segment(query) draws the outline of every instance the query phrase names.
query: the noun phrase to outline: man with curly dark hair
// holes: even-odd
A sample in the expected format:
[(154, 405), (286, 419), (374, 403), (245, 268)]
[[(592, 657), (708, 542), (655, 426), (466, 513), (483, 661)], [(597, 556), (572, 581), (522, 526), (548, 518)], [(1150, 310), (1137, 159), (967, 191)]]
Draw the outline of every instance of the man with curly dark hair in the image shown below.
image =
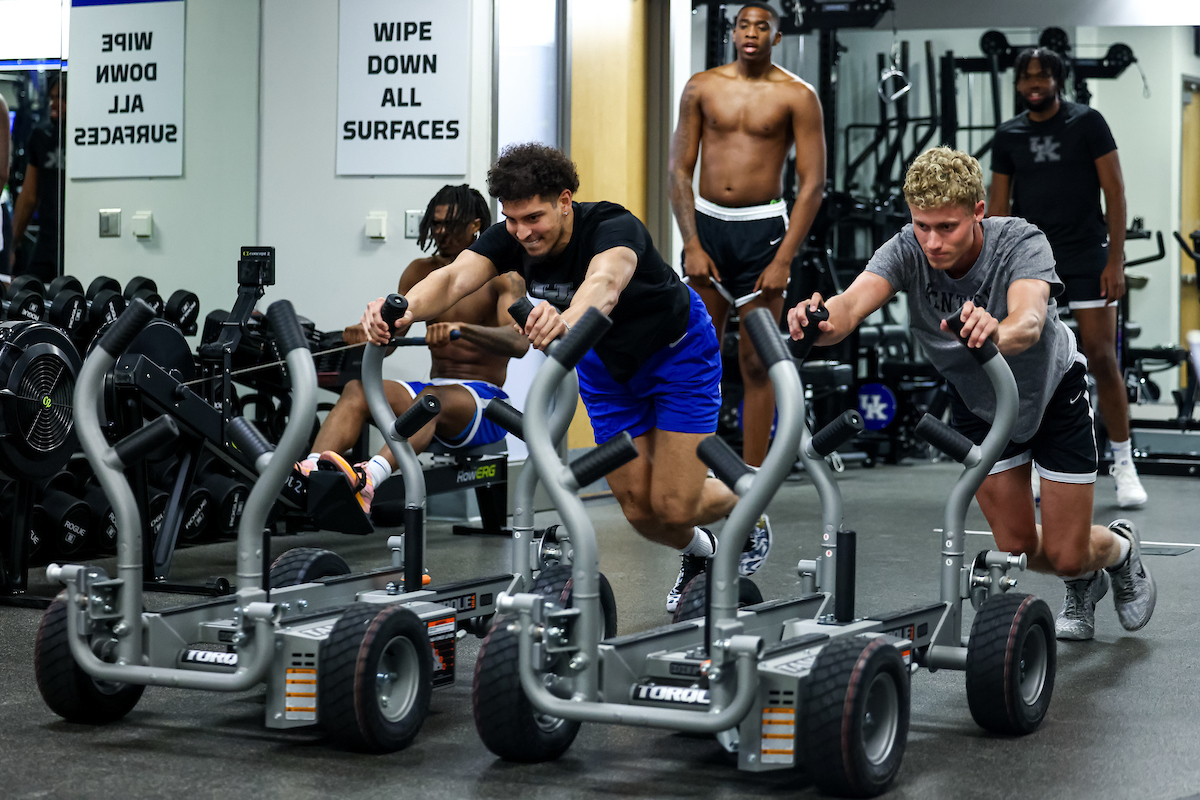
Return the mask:
[[(612, 317), (613, 327), (577, 366), (581, 394), (599, 444), (627, 430), (642, 456), (608, 475), (608, 482), (630, 523), (642, 536), (680, 551), (683, 564), (666, 603), (673, 612), (685, 585), (704, 569), (704, 559), (715, 551), (716, 538), (701, 526), (727, 516), (737, 499), (721, 482), (709, 478), (695, 451), (701, 439), (715, 431), (720, 404), (719, 348), (712, 322), (701, 300), (659, 256), (644, 225), (625, 208), (609, 202), (578, 203), (572, 199), (580, 184), (574, 163), (560, 151), (534, 143), (507, 147), (488, 173), (489, 193), (499, 199), (506, 220), (489, 228), (453, 262), (414, 286), (407, 296), (410, 309), (394, 326), (402, 334), (414, 322), (435, 317), (444, 307), (499, 275), (516, 272), (524, 277), (531, 296), (547, 300), (532, 311), (523, 332), (541, 350), (576, 323), (590, 306)], [(384, 342), (393, 333), (380, 318), (381, 299), (370, 303), (362, 321), (372, 342)], [(762, 554), (743, 553), (743, 571), (758, 568)]]

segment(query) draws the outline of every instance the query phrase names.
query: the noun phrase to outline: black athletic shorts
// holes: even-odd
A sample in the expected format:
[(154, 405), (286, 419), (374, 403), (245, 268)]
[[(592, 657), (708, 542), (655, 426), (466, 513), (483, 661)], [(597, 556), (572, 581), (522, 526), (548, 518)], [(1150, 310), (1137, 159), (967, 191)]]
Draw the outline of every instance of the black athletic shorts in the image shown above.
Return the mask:
[(1066, 288), (1062, 296), (1058, 297), (1060, 306), (1067, 306), (1072, 309), (1102, 308), (1110, 304), (1101, 294), (1101, 276), (1107, 264), (1108, 254), (1108, 246), (1107, 244), (1079, 253), (1067, 254), (1061, 257), (1056, 255), (1056, 271)]
[(766, 204), (742, 208), (724, 208), (698, 197), (695, 201), (697, 234), (702, 247), (714, 262), (721, 277), (722, 286), (735, 300), (752, 293), (759, 276), (774, 258), (788, 227), (787, 205), (782, 199)]
[[(1039, 430), (1026, 442), (1009, 442), (989, 474), (996, 474), (1032, 461), (1043, 478), (1063, 483), (1084, 484), (1096, 482), (1098, 454), (1094, 431), (1094, 423), (1086, 381), (1087, 370), (1083, 361), (1077, 361), (1068, 370), (1048, 403)], [(972, 413), (952, 386), (950, 392), (951, 423), (954, 428), (977, 444), (981, 444), (990, 428), (989, 424)]]

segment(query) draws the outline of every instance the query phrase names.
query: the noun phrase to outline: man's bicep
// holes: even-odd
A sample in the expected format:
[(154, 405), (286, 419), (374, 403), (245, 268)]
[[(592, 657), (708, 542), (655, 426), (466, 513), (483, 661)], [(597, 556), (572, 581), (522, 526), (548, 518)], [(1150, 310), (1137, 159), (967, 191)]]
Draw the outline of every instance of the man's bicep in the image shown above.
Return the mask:
[(513, 304), (526, 296), (525, 281), (516, 271), (501, 275), (498, 279), (501, 283), (502, 288), (498, 296), (496, 313), (498, 324), (502, 326), (511, 324), (515, 322), (508, 310)]
[(589, 264), (585, 280), (594, 277), (604, 277), (613, 281), (617, 287), (618, 291), (623, 291), (631, 279), (636, 269), (638, 257), (635, 251), (628, 247), (622, 246), (615, 246), (596, 254)]
[(823, 113), (818, 97), (806, 86), (800, 86), (792, 108), (793, 136), (795, 142), (796, 172), (802, 179), (808, 177), (816, 179), (818, 184), (824, 185), (826, 159), (825, 152), (827, 145), (824, 139)]
[(681, 97), (678, 123), (672, 139), (669, 157), (670, 161), (669, 168), (673, 171), (693, 172), (698, 157), (702, 127), (702, 112), (700, 104), (700, 89), (695, 75), (686, 85)]
[(1039, 320), (1044, 321), (1050, 297), (1050, 284), (1044, 280), (1031, 278), (1023, 278), (1012, 281), (1007, 293), (1008, 316), (1035, 314)]
[(887, 279), (876, 273), (863, 271), (839, 297), (844, 305), (846, 312), (850, 317), (851, 324), (856, 328), (868, 315), (881, 308), (897, 291)]
[(1100, 184), (1104, 192), (1111, 193), (1123, 190), (1123, 178), (1118, 155), (1115, 149), (1094, 160)]
[(993, 171), (987, 206), (987, 215), (992, 216), (1008, 216), (1010, 208), (1011, 178), (1009, 174)]

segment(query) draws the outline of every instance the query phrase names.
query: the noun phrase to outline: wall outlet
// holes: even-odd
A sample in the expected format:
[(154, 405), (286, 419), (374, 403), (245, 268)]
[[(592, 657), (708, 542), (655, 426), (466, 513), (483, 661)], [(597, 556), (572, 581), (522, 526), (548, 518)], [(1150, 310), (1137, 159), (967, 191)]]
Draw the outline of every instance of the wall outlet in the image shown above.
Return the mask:
[(405, 239), (417, 239), (419, 236), (420, 224), (424, 214), (423, 210), (407, 210), (405, 213)]
[(387, 211), (374, 211), (368, 213), (365, 225), (365, 231), (368, 238), (373, 240), (386, 241), (386, 231)]
[(152, 238), (153, 228), (153, 223), (152, 212), (148, 211), (138, 211), (133, 214), (131, 221), (131, 231), (136, 238)]
[(99, 237), (120, 237), (121, 209), (99, 209)]

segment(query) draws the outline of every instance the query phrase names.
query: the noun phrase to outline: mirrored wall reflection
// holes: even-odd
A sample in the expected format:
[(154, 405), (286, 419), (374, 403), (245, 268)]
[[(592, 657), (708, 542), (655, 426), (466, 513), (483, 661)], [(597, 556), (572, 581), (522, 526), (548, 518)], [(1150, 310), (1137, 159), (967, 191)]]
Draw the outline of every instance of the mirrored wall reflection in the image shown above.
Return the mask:
[(65, 171), (63, 130), (67, 106), (65, 69), (67, 28), (64, 5), (57, 0), (8, 4), (0, 28), (0, 115), (4, 116), (0, 140), (0, 276), (33, 275), (46, 282), (63, 273), (63, 212)]
[(511, 143), (535, 141), (554, 146), (563, 146), (559, 136), (560, 106), (559, 81), (561, 13), (559, 0), (495, 0), (496, 51), (495, 65), (496, 105), (496, 151)]

